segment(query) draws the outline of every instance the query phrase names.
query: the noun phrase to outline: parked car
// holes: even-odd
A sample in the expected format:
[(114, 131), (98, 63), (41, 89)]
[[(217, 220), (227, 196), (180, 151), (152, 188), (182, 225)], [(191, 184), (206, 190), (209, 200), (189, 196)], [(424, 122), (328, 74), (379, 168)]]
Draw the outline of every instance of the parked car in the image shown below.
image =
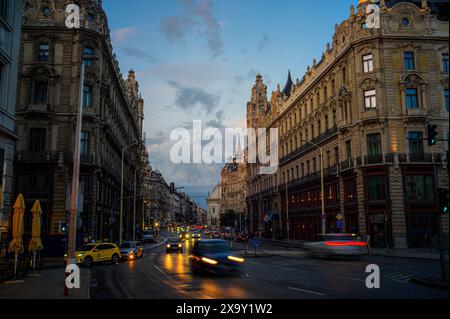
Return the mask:
[(317, 235), (316, 240), (312, 242), (305, 243), (304, 248), (311, 256), (323, 258), (340, 257), (358, 257), (362, 255), (367, 243), (358, 239), (356, 235), (352, 234), (327, 234), (323, 235)]
[(240, 274), (242, 270), (242, 266), (244, 262), (244, 259), (233, 255), (231, 251), (230, 242), (223, 240), (203, 240), (195, 242), (195, 243), (190, 256), (191, 269), (194, 271), (207, 272), (215, 274)]
[[(87, 244), (77, 249), (75, 255), (77, 263), (82, 265), (86, 267), (90, 267), (95, 263), (109, 261), (114, 264), (118, 263), (121, 257), (120, 251), (118, 246), (112, 243), (99, 243), (95, 244)], [(65, 254), (65, 261), (67, 258), (67, 254)]]
[(249, 239), (249, 236), (248, 235), (243, 233), (238, 233), (240, 234), (237, 234), (236, 238), (236, 242), (245, 243), (247, 243)]
[(124, 260), (133, 260), (138, 258), (142, 258), (144, 255), (144, 248), (140, 241), (126, 241), (121, 244), (119, 248), (121, 255), (121, 259)]
[(170, 253), (174, 251), (181, 252), (183, 252), (183, 244), (181, 239), (177, 237), (171, 237), (170, 239), (169, 237), (166, 246), (166, 253)]
[(154, 242), (155, 241), (155, 237), (154, 232), (153, 230), (144, 230), (142, 234), (142, 239), (144, 243)]

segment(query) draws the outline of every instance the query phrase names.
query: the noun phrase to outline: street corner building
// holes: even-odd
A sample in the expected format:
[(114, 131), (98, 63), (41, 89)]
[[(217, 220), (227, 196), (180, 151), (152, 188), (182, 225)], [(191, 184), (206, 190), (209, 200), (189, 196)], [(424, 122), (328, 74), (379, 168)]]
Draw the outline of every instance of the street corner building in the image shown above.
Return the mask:
[(23, 9), (21, 1), (0, 0), (0, 256), (5, 247), (9, 221), (9, 213), (12, 209), (13, 175), (14, 148), (16, 141), (20, 139), (15, 132), (15, 117), (16, 95), (17, 72), (19, 55), (21, 26)]
[[(102, 1), (73, 1), (80, 6), (81, 26), (78, 30), (65, 27), (67, 1), (26, 1), (22, 27), (17, 90), (16, 131), (20, 138), (17, 144), (14, 165), (15, 195), (22, 193), (26, 201), (27, 212), (35, 200), (40, 200), (42, 207), (42, 229), (45, 246), (63, 251), (60, 243), (65, 234), (61, 225), (68, 221), (69, 199), (73, 166), (81, 67), (84, 62), (85, 72), (82, 100), (83, 111), (80, 156), (78, 237), (80, 241), (95, 239), (118, 241), (120, 231), (127, 237), (132, 233), (133, 194), (143, 194), (140, 188), (149, 172), (148, 161), (145, 145), (126, 148), (143, 139), (142, 131), (144, 102), (139, 93), (139, 86), (133, 70), (129, 71), (128, 76), (124, 79), (112, 47), (107, 17), (102, 7)], [(124, 206), (123, 229), (119, 229), (121, 170), (121, 155), (124, 148)], [(138, 221), (143, 220), (142, 212), (144, 205), (138, 204)], [(25, 235), (31, 222), (25, 220)], [(81, 57), (95, 57), (83, 61)], [(132, 178), (137, 175), (139, 182)]]
[[(411, 248), (425, 248), (427, 236), (437, 237), (438, 188), (448, 189), (449, 86), (448, 1), (386, 1), (378, 1), (380, 12), (380, 28), (372, 28), (367, 23), (366, 7), (371, 1), (360, 1), (357, 8), (351, 6), (348, 19), (336, 25), (332, 43), (327, 43), (319, 60), (314, 59), (304, 76), (293, 82), (290, 71), (283, 90), (279, 85), (269, 98), (262, 77), (258, 74), (247, 108), (247, 127), (262, 128), (278, 128), (280, 166), (276, 175), (259, 175), (258, 164), (247, 164), (247, 175), (249, 224), (253, 232), (272, 238), (286, 238), (309, 241), (321, 232), (321, 216), (320, 147), (323, 151), (324, 193), (326, 221), (326, 233), (343, 232), (360, 234), (363, 238), (370, 234), (372, 247)], [(438, 141), (435, 145), (427, 143), (429, 125), (437, 127)], [(443, 230), (448, 239), (448, 215), (442, 217)]]

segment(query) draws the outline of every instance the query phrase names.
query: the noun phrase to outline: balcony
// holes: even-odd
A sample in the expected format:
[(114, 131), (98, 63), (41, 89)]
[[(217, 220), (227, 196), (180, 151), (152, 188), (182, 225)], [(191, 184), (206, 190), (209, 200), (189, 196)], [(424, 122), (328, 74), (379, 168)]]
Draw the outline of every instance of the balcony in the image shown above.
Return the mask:
[[(302, 147), (299, 148), (287, 155), (281, 158), (281, 162), (280, 164), (282, 165), (312, 150), (316, 149), (318, 148), (309, 143), (305, 143)], [(338, 131), (338, 127), (334, 127), (330, 129), (316, 137), (312, 140), (309, 142), (315, 143), (313, 144), (319, 145), (336, 135)]]
[[(399, 163), (405, 163), (409, 162), (414, 163), (432, 163), (433, 161), (433, 155), (429, 153), (411, 153), (407, 154), (401, 153), (403, 154), (398, 154)], [(434, 158), (435, 162), (441, 162), (442, 160), (442, 155), (440, 154), (434, 154)]]
[(38, 112), (45, 113), (49, 111), (49, 105), (47, 104), (29, 104), (26, 109), (26, 111), (33, 112)]
[(15, 158), (17, 162), (31, 163), (52, 162), (58, 162), (59, 158), (59, 153), (57, 152), (17, 152)]

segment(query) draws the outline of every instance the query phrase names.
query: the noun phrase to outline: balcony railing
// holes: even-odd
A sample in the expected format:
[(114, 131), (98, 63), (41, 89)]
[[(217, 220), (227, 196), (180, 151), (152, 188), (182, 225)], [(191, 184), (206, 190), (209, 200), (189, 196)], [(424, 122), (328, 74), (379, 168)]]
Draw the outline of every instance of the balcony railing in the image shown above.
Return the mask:
[(36, 162), (34, 163), (41, 162), (57, 162), (59, 158), (59, 153), (57, 152), (17, 152), (15, 157), (16, 161), (21, 162)]
[[(316, 148), (313, 144), (309, 143), (305, 143), (302, 147), (299, 148), (287, 155), (281, 158), (281, 164), (283, 164), (311, 150)], [(317, 145), (319, 145), (330, 138), (331, 138), (336, 135), (338, 131), (338, 127), (334, 127), (329, 129), (325, 132), (314, 138), (311, 142)]]

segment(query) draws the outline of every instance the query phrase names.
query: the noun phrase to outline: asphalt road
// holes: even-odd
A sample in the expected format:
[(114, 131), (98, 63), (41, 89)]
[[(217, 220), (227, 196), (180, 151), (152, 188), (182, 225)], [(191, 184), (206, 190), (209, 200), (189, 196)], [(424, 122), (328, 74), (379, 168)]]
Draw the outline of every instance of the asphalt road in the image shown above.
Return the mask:
[[(265, 245), (266, 256), (247, 258), (242, 276), (218, 276), (193, 274), (190, 269), (187, 248), (183, 254), (178, 253), (166, 254), (164, 246), (148, 249), (143, 259), (116, 265), (97, 265), (92, 268), (91, 295), (93, 299), (109, 299), (113, 298), (126, 299), (242, 299), (326, 299), (330, 298), (411, 299), (449, 299), (448, 291), (419, 285), (410, 280), (411, 276), (439, 277), (439, 262), (425, 260), (372, 256), (367, 256), (357, 260), (327, 260), (308, 258), (299, 249)], [(381, 287), (377, 289), (368, 289), (365, 284), (366, 275), (365, 270), (368, 264), (375, 264), (380, 267), (381, 277)]]

